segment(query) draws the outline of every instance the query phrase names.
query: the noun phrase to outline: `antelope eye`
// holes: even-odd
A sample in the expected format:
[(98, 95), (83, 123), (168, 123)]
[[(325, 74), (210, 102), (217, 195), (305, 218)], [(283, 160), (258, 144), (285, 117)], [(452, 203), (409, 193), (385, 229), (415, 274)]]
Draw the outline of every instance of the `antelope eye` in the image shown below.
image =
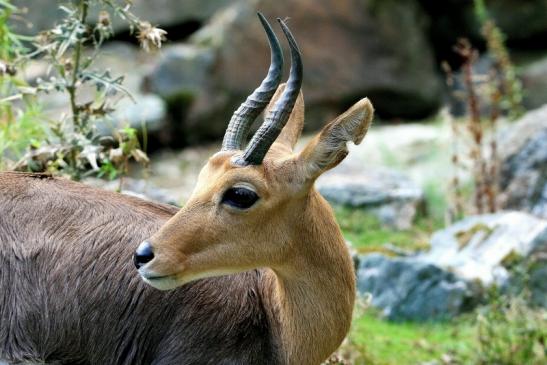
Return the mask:
[(259, 198), (257, 194), (252, 190), (248, 188), (234, 186), (225, 192), (222, 198), (221, 203), (240, 209), (247, 209), (251, 207)]

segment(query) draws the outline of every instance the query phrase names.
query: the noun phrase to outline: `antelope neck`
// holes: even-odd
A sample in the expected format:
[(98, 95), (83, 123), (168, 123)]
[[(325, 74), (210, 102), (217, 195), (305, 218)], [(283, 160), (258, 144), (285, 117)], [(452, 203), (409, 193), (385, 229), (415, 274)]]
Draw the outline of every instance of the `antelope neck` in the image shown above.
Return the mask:
[[(355, 296), (355, 276), (352, 261), (340, 231), (330, 211), (330, 206), (314, 191), (310, 196), (310, 209), (303, 214), (303, 221), (299, 222), (303, 228), (294, 246), (298, 251), (279, 267), (268, 270), (267, 290), (275, 326), (273, 333), (285, 357), (284, 364), (317, 365), (337, 349), (342, 341), (350, 326)], [(313, 207), (313, 205), (324, 205), (321, 207)]]

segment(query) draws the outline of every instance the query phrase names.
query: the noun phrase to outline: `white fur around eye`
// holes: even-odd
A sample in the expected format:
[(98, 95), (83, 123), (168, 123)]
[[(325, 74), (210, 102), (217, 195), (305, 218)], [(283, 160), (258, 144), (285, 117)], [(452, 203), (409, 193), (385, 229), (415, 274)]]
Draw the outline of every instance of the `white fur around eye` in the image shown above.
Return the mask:
[(244, 188), (252, 191), (255, 193), (257, 193), (257, 191), (255, 187), (249, 183), (244, 182), (240, 182), (233, 185), (232, 188)]

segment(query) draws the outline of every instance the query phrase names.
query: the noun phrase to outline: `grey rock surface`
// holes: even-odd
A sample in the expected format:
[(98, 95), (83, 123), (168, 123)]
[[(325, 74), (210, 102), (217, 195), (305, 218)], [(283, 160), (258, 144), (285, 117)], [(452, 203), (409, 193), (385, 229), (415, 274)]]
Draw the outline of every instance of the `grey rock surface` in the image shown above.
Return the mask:
[[(116, 111), (111, 115), (119, 128), (125, 124), (140, 131), (144, 127), (147, 133), (160, 133), (164, 127), (167, 113), (167, 107), (165, 101), (157, 95), (151, 94), (138, 94), (132, 99), (124, 99), (116, 105)], [(111, 129), (111, 124), (106, 122), (101, 126), (104, 130), (103, 134), (108, 134)]]
[[(441, 80), (435, 69), (433, 55), (425, 36), (426, 17), (416, 2), (387, 2), (348, 0), (323, 0), (311, 3), (282, 0), (274, 2), (259, 0), (246, 2), (239, 2), (217, 12), (208, 23), (190, 38), (192, 44), (212, 49), (215, 55), (213, 67), (210, 72), (201, 93), (188, 110), (186, 123), (187, 129), (206, 138), (218, 138), (222, 133), (231, 114), (253, 89), (257, 87), (266, 73), (269, 63), (269, 50), (265, 35), (256, 16), (256, 11), (260, 10), (275, 24), (275, 17), (290, 16), (290, 25), (302, 52), (305, 68), (304, 89), (307, 106), (307, 129), (316, 129), (340, 112), (339, 101), (348, 105), (367, 95), (372, 101), (378, 113), (385, 116), (422, 117), (430, 114), (437, 109), (441, 101)], [(207, 128), (198, 129), (203, 123), (207, 123)], [(280, 38), (285, 48), (287, 42)]]
[(545, 243), (541, 238), (547, 228), (547, 221), (522, 212), (511, 211), (492, 214), (468, 217), (445, 229), (435, 232), (430, 240), (431, 248), (428, 252), (419, 254), (417, 258), (424, 262), (431, 263), (450, 271), (467, 280), (480, 282), (485, 286), (496, 284), (502, 285), (508, 278), (510, 274), (504, 266), (504, 261), (512, 256), (527, 257)]
[(513, 258), (520, 266), (518, 275), (513, 275), (505, 284), (502, 288), (509, 293), (520, 293), (525, 287), (530, 295), (530, 301), (532, 305), (547, 308), (547, 228), (534, 238), (532, 245), (532, 249), (528, 256), (521, 258), (515, 257)]
[(184, 44), (176, 44), (178, 45), (166, 46), (150, 73), (146, 75), (145, 86), (148, 90), (166, 99), (173, 99), (182, 96), (194, 99), (205, 86), (214, 60), (214, 53), (210, 48)]
[(502, 205), (507, 209), (515, 209), (527, 211), (540, 217), (547, 218), (547, 104), (540, 108), (529, 112), (502, 133), (499, 142), (499, 147), (501, 163), (501, 171)]
[[(547, 30), (547, 24), (544, 17), (547, 12), (547, 3), (543, 0), (529, 0), (525, 1), (513, 0), (485, 0), (485, 4), (489, 15), (501, 29), (511, 46), (527, 48), (534, 42), (541, 42)], [(483, 41), (480, 23), (477, 18), (473, 1), (461, 0), (446, 0), (441, 2), (433, 0), (418, 0), (431, 19), (430, 33), (432, 41), (439, 52), (450, 53), (455, 40), (459, 37), (465, 37), (471, 39), (472, 43), (477, 44)]]
[(378, 254), (361, 255), (358, 273), (358, 288), (361, 293), (372, 293), (372, 305), (381, 309), (383, 314), (390, 320), (410, 320), (425, 321), (451, 318), (469, 309), (477, 300), (477, 296), (472, 285), (466, 281), (459, 278), (455, 275), (432, 264), (423, 262), (410, 258), (391, 258)]
[(109, 181), (96, 178), (86, 178), (83, 182), (91, 186), (111, 191), (119, 191), (124, 194), (137, 197), (142, 199), (149, 200), (172, 205), (178, 205), (177, 201), (172, 196), (167, 190), (155, 186), (151, 183), (146, 181), (127, 177), (125, 177), (122, 182), (120, 191), (120, 181), (118, 180)]
[(485, 2), (489, 12), (498, 25), (513, 43), (524, 42), (528, 40), (539, 39), (547, 32), (547, 22), (545, 22), (545, 14), (547, 14), (547, 2), (543, 0), (529, 0), (525, 2), (517, 0), (488, 0)]
[(398, 229), (406, 229), (411, 226), (419, 205), (423, 199), (423, 190), (403, 174), (397, 171), (386, 169), (374, 169), (357, 166), (347, 163), (343, 163), (337, 168), (322, 175), (317, 181), (316, 185), (320, 193), (331, 203), (335, 204), (364, 209), (377, 216), (382, 224)]
[(531, 293), (531, 304), (540, 307), (547, 308), (547, 259), (544, 258), (532, 268), (529, 274), (530, 276), (528, 285), (530, 289)]
[[(202, 22), (206, 20), (218, 10), (238, 0), (156, 0), (152, 1), (146, 0), (132, 0), (132, 10), (135, 15), (152, 24), (162, 27), (167, 27), (181, 24), (189, 22)], [(38, 32), (52, 27), (55, 22), (59, 21), (63, 14), (58, 10), (59, 0), (18, 0), (14, 2), (18, 7), (28, 9), (25, 19), (33, 26), (30, 28), (25, 27), (19, 22), (15, 23), (19, 31), (25, 34), (35, 34)], [(114, 16), (113, 21), (113, 26), (116, 32), (128, 30), (128, 24)], [(94, 21), (98, 18), (95, 11), (90, 14), (90, 22)]]
[(523, 102), (525, 107), (528, 109), (532, 109), (539, 108), (547, 102), (547, 55), (544, 55), (543, 57), (527, 65), (525, 65), (520, 69), (518, 73), (525, 91)]
[(507, 267), (519, 261), (527, 271), (527, 287), (530, 291), (532, 304), (547, 307), (547, 286), (545, 278), (547, 273), (547, 221), (521, 212), (503, 212), (495, 214), (470, 217), (434, 234), (431, 240), (431, 250), (411, 256), (390, 258), (379, 254), (359, 255), (358, 288), (361, 293), (370, 292), (373, 297), (371, 304), (380, 309), (387, 318), (394, 320), (415, 320), (422, 321), (449, 318), (471, 309), (484, 298), (484, 289), (496, 285), (510, 292), (518, 292), (524, 285), (521, 278)]
[[(428, 18), (416, 1), (400, 2), (381, 2), (370, 0), (321, 0), (316, 2), (283, 0), (274, 3), (263, 0), (245, 1), (182, 1), (163, 0), (152, 2), (139, 0), (134, 2), (135, 11), (157, 26), (182, 25), (186, 22), (203, 21), (205, 25), (192, 35), (188, 43), (162, 49), (161, 57), (145, 70), (133, 61), (139, 58), (128, 54), (123, 54), (123, 75), (131, 70), (129, 77), (147, 75), (146, 81), (138, 84), (146, 91), (158, 94), (169, 103), (170, 132), (182, 136), (183, 144), (200, 142), (221, 138), (232, 113), (251, 91), (257, 87), (267, 71), (269, 60), (269, 50), (265, 35), (256, 16), (256, 11), (260, 9), (280, 32), (274, 18), (290, 16), (290, 26), (298, 40), (303, 56), (306, 73), (304, 84), (308, 111), (306, 129), (315, 130), (340, 113), (342, 108), (368, 95), (380, 116), (417, 118), (429, 115), (437, 110), (442, 98), (442, 79), (436, 70), (434, 57), (426, 35)], [(48, 0), (22, 1), (20, 5), (29, 7), (29, 16), (39, 29), (58, 17), (55, 2)]]

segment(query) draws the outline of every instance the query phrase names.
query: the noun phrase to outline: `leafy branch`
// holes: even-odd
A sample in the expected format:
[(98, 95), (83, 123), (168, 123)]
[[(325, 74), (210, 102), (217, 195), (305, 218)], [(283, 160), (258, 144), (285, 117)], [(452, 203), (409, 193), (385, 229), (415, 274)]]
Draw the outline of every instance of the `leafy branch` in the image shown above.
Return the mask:
[[(111, 15), (117, 16), (128, 23), (143, 49), (149, 51), (159, 48), (165, 39), (166, 32), (140, 19), (132, 13), (130, 1), (100, 0), (79, 0), (59, 6), (64, 16), (58, 25), (37, 35), (33, 40), (34, 50), (13, 55), (13, 59), (20, 61), (32, 58), (45, 60), (50, 65), (46, 77), (37, 80), (35, 85), (30, 86), (24, 83), (12, 83), (11, 87), (0, 95), (0, 102), (12, 104), (17, 100), (23, 99), (27, 95), (38, 96), (55, 91), (65, 94), (70, 108), (70, 116), (45, 123), (46, 136), (41, 144), (30, 145), (27, 152), (14, 167), (19, 170), (48, 171), (68, 175), (75, 180), (90, 174), (112, 178), (127, 172), (129, 158), (145, 165), (149, 161), (140, 146), (136, 131), (128, 128), (112, 132), (115, 137), (108, 141), (97, 132), (96, 122), (111, 119), (117, 102), (124, 97), (129, 97), (134, 101), (129, 91), (123, 85), (124, 75), (112, 75), (109, 70), (97, 70), (92, 67), (104, 42), (112, 36)], [(81, 91), (84, 87), (93, 91), (94, 98), (86, 101)], [(0, 0), (0, 5), (6, 3), (11, 15), (17, 9), (6, 0)], [(99, 13), (98, 21), (90, 22), (89, 13)], [(7, 27), (8, 15), (3, 24), (0, 16), (0, 23)]]

